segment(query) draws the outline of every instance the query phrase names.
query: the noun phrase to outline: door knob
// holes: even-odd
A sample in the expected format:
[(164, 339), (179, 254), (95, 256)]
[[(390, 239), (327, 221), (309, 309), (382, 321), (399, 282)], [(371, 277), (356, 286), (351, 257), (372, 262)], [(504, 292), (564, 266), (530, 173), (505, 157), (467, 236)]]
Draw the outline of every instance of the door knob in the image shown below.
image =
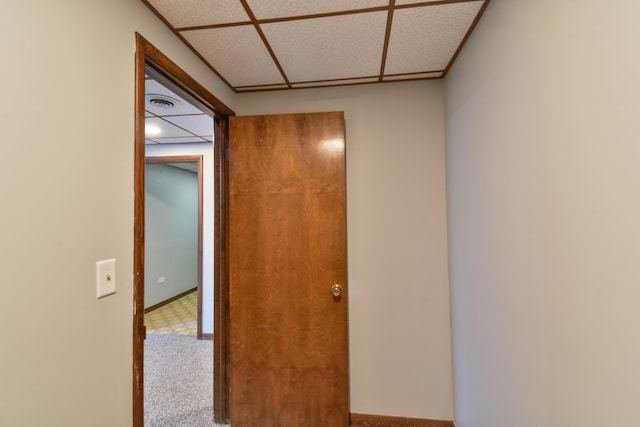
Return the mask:
[(331, 291), (334, 297), (338, 297), (341, 296), (342, 292), (342, 287), (341, 285), (336, 283), (331, 286)]

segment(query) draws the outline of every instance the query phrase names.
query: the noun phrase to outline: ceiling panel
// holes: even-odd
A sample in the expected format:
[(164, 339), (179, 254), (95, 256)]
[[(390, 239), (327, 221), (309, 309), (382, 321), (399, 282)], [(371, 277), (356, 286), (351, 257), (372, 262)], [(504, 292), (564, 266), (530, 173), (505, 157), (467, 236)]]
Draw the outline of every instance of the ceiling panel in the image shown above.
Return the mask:
[(384, 37), (387, 19), (387, 12), (370, 12), (365, 13), (273, 23), (260, 25), (263, 31), (286, 74), (291, 82), (300, 82), (374, 76), (379, 75), (384, 42)]
[(236, 92), (289, 89), (303, 87), (343, 85), (446, 77), (455, 57), (477, 21), (484, 12), (490, 0), (170, 0), (141, 0), (155, 13)]
[(321, 14), (377, 7), (388, 6), (389, 0), (307, 0), (303, 1), (297, 0), (246, 0), (255, 16), (257, 20), (264, 19), (279, 18), (295, 16), (300, 16)]
[(447, 67), (482, 6), (482, 1), (445, 4), (427, 7), (400, 9), (395, 11), (389, 43), (385, 74), (396, 74), (443, 70)]
[[(145, 79), (145, 108), (147, 112), (159, 116), (168, 114), (177, 115), (199, 114), (203, 114), (203, 112), (184, 99), (155, 80), (151, 79)], [(160, 99), (169, 100), (175, 105), (170, 108), (166, 108), (151, 102), (154, 99)]]
[(257, 32), (251, 24), (243, 26), (187, 31), (181, 33), (207, 61), (214, 65), (215, 69), (233, 86), (268, 85), (286, 83)]
[(213, 118), (203, 114), (199, 115), (175, 116), (165, 116), (164, 120), (168, 121), (180, 127), (207, 139), (212, 140), (213, 130)]
[[(192, 133), (186, 131), (177, 126), (174, 125), (161, 118), (157, 117), (150, 117), (145, 120), (145, 124), (147, 128), (151, 127), (155, 127), (159, 132), (158, 136), (167, 137), (188, 137), (192, 136)], [(147, 136), (151, 139), (156, 139), (153, 132), (146, 132)]]
[(182, 0), (178, 1), (172, 0), (146, 0), (176, 28), (219, 24), (231, 22), (248, 22), (249, 18), (245, 10), (239, 0)]

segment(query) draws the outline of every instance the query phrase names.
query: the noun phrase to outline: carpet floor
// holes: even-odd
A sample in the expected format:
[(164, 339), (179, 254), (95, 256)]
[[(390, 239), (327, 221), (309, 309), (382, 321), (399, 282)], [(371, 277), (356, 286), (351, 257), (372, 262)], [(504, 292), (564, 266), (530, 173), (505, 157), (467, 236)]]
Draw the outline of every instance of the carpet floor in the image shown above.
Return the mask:
[(148, 334), (145, 341), (144, 382), (145, 427), (215, 427), (213, 420), (213, 341), (199, 340), (189, 336)]

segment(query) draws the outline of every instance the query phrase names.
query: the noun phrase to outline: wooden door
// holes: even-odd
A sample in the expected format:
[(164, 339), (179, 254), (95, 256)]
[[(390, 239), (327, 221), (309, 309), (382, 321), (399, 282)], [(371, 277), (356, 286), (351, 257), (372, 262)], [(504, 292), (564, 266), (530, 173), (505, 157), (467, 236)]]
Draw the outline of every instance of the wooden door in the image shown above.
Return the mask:
[[(230, 419), (233, 427), (347, 427), (349, 423), (346, 258), (346, 222), (344, 132), (344, 113), (317, 113), (271, 116), (231, 117), (229, 132), (230, 157), (229, 174), (229, 302)], [(342, 287), (342, 295), (334, 296), (331, 289), (335, 283)]]

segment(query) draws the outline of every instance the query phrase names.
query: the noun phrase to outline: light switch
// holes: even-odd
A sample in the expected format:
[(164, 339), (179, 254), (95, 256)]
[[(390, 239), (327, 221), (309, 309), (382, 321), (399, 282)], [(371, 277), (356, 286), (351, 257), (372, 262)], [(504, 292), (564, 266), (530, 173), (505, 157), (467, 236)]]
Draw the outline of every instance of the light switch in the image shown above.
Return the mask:
[(110, 259), (108, 260), (98, 261), (96, 264), (96, 273), (97, 299), (116, 293), (116, 259)]

